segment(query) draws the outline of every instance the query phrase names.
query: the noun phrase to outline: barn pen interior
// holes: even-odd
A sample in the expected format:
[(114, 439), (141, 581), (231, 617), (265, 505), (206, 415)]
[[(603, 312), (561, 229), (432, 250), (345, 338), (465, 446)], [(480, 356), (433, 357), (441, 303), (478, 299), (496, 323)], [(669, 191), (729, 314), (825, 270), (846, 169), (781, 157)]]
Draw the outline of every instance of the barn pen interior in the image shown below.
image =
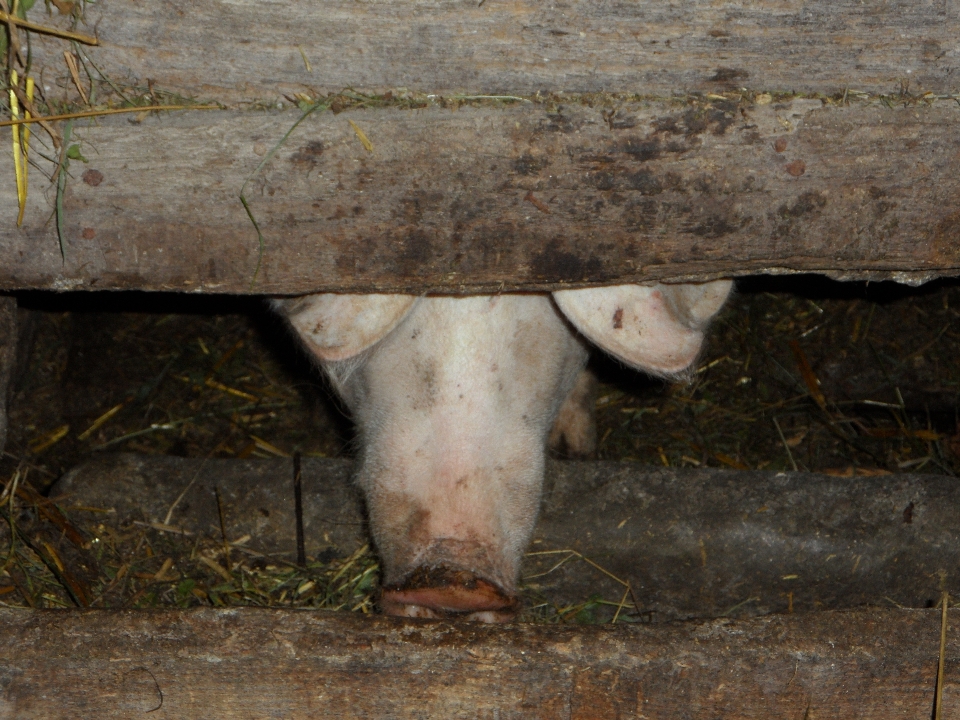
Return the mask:
[[(35, 5), (23, 1), (2, 7), (4, 153), (0, 159), (0, 606), (0, 717), (490, 717), (925, 717), (956, 712), (960, 659), (952, 621), (960, 554), (960, 283), (960, 6), (951, 0), (920, 2), (534, 2), (530, 0), (164, 4), (109, 0)], [(378, 617), (378, 560), (349, 468), (357, 446), (344, 411), (263, 297), (317, 292), (502, 293), (642, 282), (691, 282), (738, 277), (737, 292), (711, 327), (705, 351), (684, 381), (653, 380), (596, 355), (598, 451), (587, 461), (550, 457), (540, 519), (521, 571), (521, 622), (500, 626)]]

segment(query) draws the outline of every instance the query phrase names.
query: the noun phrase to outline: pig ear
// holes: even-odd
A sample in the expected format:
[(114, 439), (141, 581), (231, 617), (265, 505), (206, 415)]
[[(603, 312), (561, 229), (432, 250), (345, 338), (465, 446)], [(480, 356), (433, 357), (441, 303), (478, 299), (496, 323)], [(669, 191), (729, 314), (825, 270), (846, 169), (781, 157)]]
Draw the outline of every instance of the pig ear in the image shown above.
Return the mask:
[(557, 291), (553, 295), (558, 307), (586, 338), (629, 365), (656, 374), (667, 375), (681, 372), (695, 360), (701, 348), (705, 326), (712, 316), (721, 308), (732, 287), (732, 281), (724, 280), (704, 284), (640, 286), (632, 285)]
[(372, 346), (392, 331), (409, 313), (419, 298), (411, 295), (359, 294), (319, 294), (294, 298), (273, 300), (274, 308), (284, 314), (310, 350), (322, 361), (340, 361), (355, 356)]

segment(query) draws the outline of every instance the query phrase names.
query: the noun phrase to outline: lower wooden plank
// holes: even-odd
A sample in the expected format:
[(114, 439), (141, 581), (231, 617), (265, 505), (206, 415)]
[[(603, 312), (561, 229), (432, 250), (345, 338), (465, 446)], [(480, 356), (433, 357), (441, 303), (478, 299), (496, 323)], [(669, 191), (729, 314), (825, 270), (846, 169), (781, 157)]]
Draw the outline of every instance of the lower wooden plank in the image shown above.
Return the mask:
[[(298, 112), (202, 112), (146, 118), (138, 124), (119, 117), (74, 127), (73, 140), (84, 160), (72, 159), (62, 200), (61, 239), (53, 216), (57, 193), (36, 169), (51, 169), (40, 156), (44, 133), (32, 134), (35, 158), (23, 227), (18, 229), (12, 163), (0, 163), (0, 289), (123, 289), (292, 294), (319, 291), (477, 292), (625, 281), (702, 279), (762, 272), (824, 272), (840, 278), (892, 278), (913, 282), (960, 273), (960, 181), (955, 170), (960, 151), (960, 106), (950, 101), (888, 106), (866, 102), (843, 108), (807, 98), (776, 102), (769, 95), (759, 101), (722, 96), (590, 106), (579, 101), (411, 110), (392, 108), (315, 114), (302, 123), (246, 187), (245, 195), (263, 234), (262, 258), (258, 234), (239, 199), (243, 186), (299, 116)], [(351, 122), (369, 138), (373, 150), (366, 150)]]
[[(656, 626), (490, 626), (271, 609), (168, 611), (40, 611), (1, 609), (0, 614), (0, 717), (5, 718), (233, 718), (541, 718), (551, 720), (601, 718), (873, 718), (929, 718), (933, 704), (940, 632), (940, 612), (894, 610), (771, 616), (744, 621), (720, 621)], [(956, 717), (960, 644), (952, 636), (946, 650), (945, 717)]]
[[(960, 566), (960, 488), (954, 478), (927, 474), (840, 478), (816, 474), (683, 468), (652, 468), (628, 462), (549, 462), (538, 523), (521, 574), (523, 587), (558, 605), (576, 605), (595, 595), (617, 603), (625, 590), (605, 572), (629, 583), (644, 616), (659, 622), (678, 619), (883, 605), (922, 608), (937, 601), (943, 589), (960, 594), (955, 568)], [(67, 473), (51, 490), (51, 496), (79, 524), (104, 522), (121, 527), (134, 520), (163, 521), (196, 534), (219, 533), (219, 508), (223, 508), (228, 538), (249, 537), (249, 549), (295, 559), (295, 525), (291, 461), (282, 459), (210, 459), (104, 453)], [(345, 558), (368, 540), (359, 492), (350, 479), (350, 461), (307, 457), (302, 464), (303, 512), (307, 556), (316, 557), (333, 552)], [(571, 551), (582, 554), (605, 570), (579, 562), (561, 562)]]

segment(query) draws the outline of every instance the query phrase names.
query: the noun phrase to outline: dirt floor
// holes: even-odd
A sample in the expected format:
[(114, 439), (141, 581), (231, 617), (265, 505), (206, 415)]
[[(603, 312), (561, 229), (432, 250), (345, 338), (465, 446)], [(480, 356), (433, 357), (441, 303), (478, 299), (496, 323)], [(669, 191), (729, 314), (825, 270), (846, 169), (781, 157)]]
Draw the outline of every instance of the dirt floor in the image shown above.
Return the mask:
[[(308, 604), (371, 610), (377, 568), (369, 549), (351, 549), (316, 560), (310, 571), (285, 566), (211, 560), (208, 577), (173, 574), (164, 560), (184, 554), (168, 535), (127, 528), (77, 528), (86, 541), (73, 572), (82, 599), (63, 574), (64, 558), (46, 553), (40, 526), (52, 522), (62, 540), (65, 526), (49, 518), (28, 488), (43, 492), (65, 471), (97, 453), (119, 451), (199, 457), (340, 456), (351, 454), (351, 425), (315, 369), (281, 323), (258, 299), (124, 294), (38, 294), (22, 294), (23, 351), (10, 403), (10, 434), (0, 466), (0, 488), (17, 478), (22, 506), (4, 508), (6, 521), (20, 530), (0, 538), (0, 602), (15, 605), (108, 605), (289, 603), (299, 596)], [(603, 383), (597, 406), (600, 459), (625, 459), (653, 465), (818, 471), (841, 476), (920, 472), (954, 475), (960, 470), (960, 437), (956, 434), (960, 388), (960, 283), (945, 281), (914, 289), (892, 284), (837, 283), (810, 277), (744, 279), (712, 329), (707, 348), (688, 382), (668, 383), (642, 376), (598, 355), (592, 362)], [(588, 599), (578, 608), (555, 608), (546, 618), (591, 620), (590, 603), (608, 602)], [(91, 555), (89, 537), (109, 538)], [(211, 539), (212, 557), (222, 549)]]

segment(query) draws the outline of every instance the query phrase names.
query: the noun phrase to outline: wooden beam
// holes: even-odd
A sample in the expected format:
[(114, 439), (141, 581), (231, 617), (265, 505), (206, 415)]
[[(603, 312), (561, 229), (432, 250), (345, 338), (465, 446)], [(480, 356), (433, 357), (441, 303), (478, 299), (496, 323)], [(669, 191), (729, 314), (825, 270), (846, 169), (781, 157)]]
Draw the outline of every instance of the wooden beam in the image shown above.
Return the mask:
[[(920, 608), (937, 601), (943, 589), (960, 595), (960, 583), (950, 569), (960, 566), (960, 489), (953, 478), (928, 474), (839, 478), (816, 474), (642, 467), (634, 463), (594, 462), (550, 462), (539, 519), (521, 573), (523, 592), (561, 606), (581, 604), (593, 595), (618, 603), (626, 590), (609, 575), (629, 584), (640, 609), (658, 621), (737, 614), (761, 614), (883, 604)], [(291, 460), (277, 459), (234, 460), (103, 454), (65, 475), (51, 490), (51, 496), (82, 519), (90, 512), (70, 507), (111, 509), (111, 522), (120, 525), (136, 520), (165, 521), (170, 508), (183, 495), (168, 523), (196, 534), (209, 533), (223, 507), (229, 538), (251, 537), (247, 548), (290, 559), (295, 558), (295, 524)], [(316, 557), (331, 552), (346, 556), (368, 541), (359, 491), (351, 481), (351, 462), (307, 457), (303, 462), (303, 516), (308, 556)], [(575, 552), (600, 565), (607, 574), (578, 559)]]
[[(960, 109), (954, 101), (836, 106), (809, 99), (751, 101), (717, 96), (672, 101), (626, 102), (608, 109), (579, 102), (403, 110), (394, 108), (316, 114), (303, 121), (258, 175), (255, 169), (299, 117), (299, 112), (196, 112), (143, 119), (111, 118), (73, 129), (86, 163), (73, 159), (63, 199), (63, 259), (54, 218), (55, 191), (34, 167), (23, 228), (17, 229), (12, 163), (0, 163), (0, 289), (123, 289), (292, 294), (316, 291), (484, 292), (624, 281), (704, 279), (758, 272), (822, 272), (843, 278), (894, 278), (913, 282), (960, 273), (960, 179), (955, 170), (960, 153)], [(239, 200), (240, 190), (251, 176), (245, 193), (264, 238), (261, 268), (257, 233)], [(372, 141), (372, 152), (364, 148), (351, 122)], [(39, 168), (51, 172), (51, 166), (34, 153)], [(38, 152), (44, 134), (37, 132), (32, 142)]]
[[(911, 282), (960, 273), (956, 158), (960, 152), (956, 105), (960, 11), (950, 0), (865, 4), (851, 0), (798, 0), (730, 5), (700, 0), (677, 6), (652, 0), (550, 3), (525, 0), (441, 3), (357, 0), (145, 4), (131, 0), (106, 0), (85, 9), (84, 27), (102, 42), (84, 50), (83, 67), (104, 92), (171, 93), (225, 103), (231, 112), (76, 125), (87, 166), (74, 159), (62, 206), (60, 238), (53, 218), (56, 192), (38, 176), (53, 169), (38, 156), (43, 134), (34, 133), (34, 167), (25, 226), (16, 231), (10, 163), (0, 166), (0, 289), (126, 289), (294, 294), (320, 290), (478, 292), (626, 281), (703, 279), (754, 272), (824, 272), (840, 278), (893, 278)], [(383, 109), (310, 117), (248, 187), (251, 209), (263, 232), (263, 245), (237, 198), (246, 180), (299, 114), (242, 112), (237, 108), (291, 106), (286, 98), (346, 89), (434, 98), (424, 110)], [(33, 34), (32, 60), (47, 100), (76, 101), (78, 92), (62, 58), (63, 40)], [(545, 102), (447, 109), (439, 95), (541, 95)], [(847, 107), (820, 107), (814, 99), (762, 104), (768, 90), (874, 99)], [(373, 152), (364, 151), (347, 119), (356, 122), (373, 141)], [(44, 18), (43, 24), (65, 25), (67, 19)]]
[[(582, 720), (597, 718), (815, 718), (819, 719), (930, 717), (934, 697), (940, 636), (940, 611), (872, 610), (849, 613), (822, 613), (649, 626), (491, 626), (424, 621), (401, 621), (357, 615), (271, 609), (135, 611), (41, 611), (0, 609), (0, 716), (18, 719), (68, 717), (126, 718), (148, 712), (152, 718), (216, 717), (221, 718), (476, 718)], [(956, 708), (959, 642), (951, 631), (946, 651), (945, 707)]]
[[(725, 3), (697, 0), (673, 4), (652, 0), (617, 1), (459, 0), (444, 2), (416, 0), (347, 0), (196, 3), (184, 2), (145, 3), (134, 0), (105, 0), (84, 9), (85, 31), (98, 35), (101, 47), (83, 50), (114, 83), (146, 85), (148, 77), (161, 89), (223, 102), (283, 100), (283, 95), (302, 91), (335, 92), (347, 87), (376, 91), (403, 87), (426, 93), (533, 94), (539, 92), (626, 92), (657, 96), (741, 88), (835, 94), (847, 89), (878, 93), (956, 93), (960, 7), (952, 0), (861, 2), (857, 0), (789, 0)], [(34, 45), (34, 67), (45, 66), (44, 82), (74, 92), (62, 57), (63, 43), (37, 36)]]

